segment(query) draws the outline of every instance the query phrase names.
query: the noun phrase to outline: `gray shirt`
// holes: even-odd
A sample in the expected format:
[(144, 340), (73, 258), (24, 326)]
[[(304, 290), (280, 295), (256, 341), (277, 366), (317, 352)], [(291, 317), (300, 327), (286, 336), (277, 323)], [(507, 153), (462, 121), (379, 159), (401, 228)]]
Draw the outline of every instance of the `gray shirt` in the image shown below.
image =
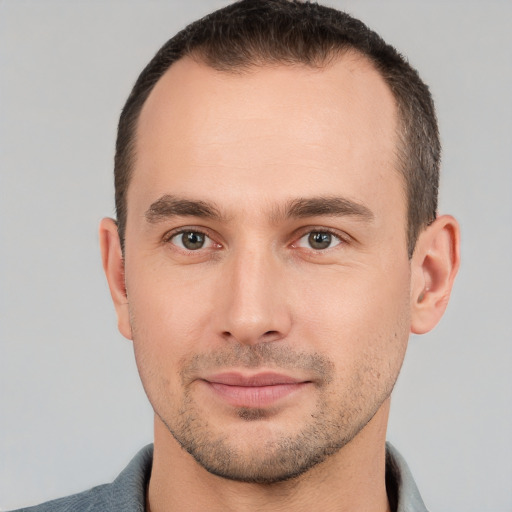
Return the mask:
[[(112, 483), (99, 486), (81, 493), (44, 503), (38, 506), (20, 509), (16, 512), (145, 512), (145, 495), (151, 471), (153, 450), (153, 445), (148, 445), (138, 452), (128, 465)], [(396, 512), (427, 512), (406, 462), (398, 452), (391, 444), (386, 443), (386, 486), (391, 509)]]

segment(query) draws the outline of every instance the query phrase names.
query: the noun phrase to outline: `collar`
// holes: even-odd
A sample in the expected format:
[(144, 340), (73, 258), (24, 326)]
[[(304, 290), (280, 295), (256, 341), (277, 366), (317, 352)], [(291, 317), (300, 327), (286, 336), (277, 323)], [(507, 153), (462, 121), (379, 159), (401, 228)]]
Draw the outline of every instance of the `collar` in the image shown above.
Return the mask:
[[(153, 455), (153, 445), (151, 444), (141, 449), (114, 482), (112, 488), (111, 502), (117, 504), (126, 504), (125, 511), (141, 512), (145, 511), (145, 496), (150, 477)], [(405, 460), (391, 443), (386, 442), (386, 487), (391, 508), (395, 512), (428, 512)]]
[(392, 511), (399, 512), (428, 512), (419, 492), (409, 468), (405, 460), (391, 443), (386, 442), (386, 488), (390, 505)]

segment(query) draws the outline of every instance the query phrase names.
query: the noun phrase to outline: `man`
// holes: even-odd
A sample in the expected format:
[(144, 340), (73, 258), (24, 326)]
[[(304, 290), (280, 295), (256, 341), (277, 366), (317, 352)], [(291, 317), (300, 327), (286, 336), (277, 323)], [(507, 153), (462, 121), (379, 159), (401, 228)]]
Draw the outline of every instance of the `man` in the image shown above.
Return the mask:
[(423, 333), (433, 328), (444, 312), (458, 266), (458, 225), (452, 217), (436, 215), (440, 147), (433, 104), (428, 89), (401, 56), (360, 22), (340, 12), (317, 5), (280, 0), (246, 0), (227, 7), (187, 27), (164, 46), (139, 77), (121, 115), (116, 150), (115, 173), (117, 221), (104, 218), (99, 229), (103, 261), (122, 334), (133, 341), (140, 377), (155, 413), (154, 446), (142, 450), (113, 484), (39, 506), (32, 510), (132, 510), (171, 511), (228, 510), (415, 511), (426, 510), (404, 460), (385, 440), (391, 392), (400, 370), (410, 332)]

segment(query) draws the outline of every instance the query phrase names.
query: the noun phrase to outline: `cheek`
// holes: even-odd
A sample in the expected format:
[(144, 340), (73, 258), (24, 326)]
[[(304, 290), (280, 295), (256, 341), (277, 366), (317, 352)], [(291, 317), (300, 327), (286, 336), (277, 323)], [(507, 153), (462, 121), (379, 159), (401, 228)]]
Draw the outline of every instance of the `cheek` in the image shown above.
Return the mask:
[(180, 339), (197, 339), (202, 329), (212, 315), (212, 308), (214, 293), (214, 288), (206, 277), (205, 273), (190, 267), (180, 268), (171, 264), (162, 257), (157, 258), (141, 257), (131, 263), (127, 261), (127, 290), (132, 316), (136, 323), (136, 328), (145, 330), (144, 337), (148, 342), (156, 344), (162, 343), (166, 345)]
[(139, 264), (136, 272), (131, 272), (127, 261), (127, 275), (132, 278), (127, 280), (127, 289), (134, 350), (137, 366), (146, 392), (150, 398), (164, 394), (168, 396), (172, 391), (180, 388), (180, 362), (193, 352), (201, 348), (201, 342), (206, 339), (204, 333), (212, 318), (212, 301), (201, 281), (193, 282), (181, 280), (178, 272), (169, 277), (169, 269), (155, 267), (148, 269)]
[(133, 344), (136, 363), (142, 384), (150, 402), (157, 413), (164, 413), (171, 408), (172, 414), (177, 414), (183, 400), (182, 389), (181, 362), (188, 357), (196, 348), (197, 340), (201, 339), (197, 308), (187, 307), (184, 301), (175, 301), (171, 303), (163, 297), (162, 300), (157, 300), (159, 294), (152, 294), (153, 300), (149, 301), (139, 300), (133, 302), (130, 307)]
[(307, 340), (314, 340), (316, 344), (315, 349), (332, 358), (334, 363), (342, 370), (372, 360), (386, 366), (387, 361), (395, 367), (400, 366), (407, 343), (410, 328), (409, 293), (410, 284), (408, 266), (401, 266), (401, 268), (390, 268), (385, 272), (376, 267), (372, 269), (364, 268), (338, 271), (316, 280), (314, 288), (306, 282), (302, 282), (302, 287), (306, 286), (310, 289), (306, 302), (299, 293), (294, 300), (301, 305), (297, 311), (297, 316), (303, 319), (297, 326), (303, 333), (298, 337)]
[(409, 299), (407, 282), (397, 283), (384, 294), (383, 289), (374, 286), (375, 280), (365, 284), (359, 281), (352, 286), (349, 280), (331, 288), (327, 291), (324, 287), (323, 300), (318, 295), (313, 302), (317, 314), (310, 314), (303, 338), (316, 341), (315, 349), (330, 359), (335, 368), (333, 385), (328, 400), (333, 410), (341, 404), (347, 414), (364, 415), (369, 411), (375, 411), (390, 394), (398, 376), (405, 354), (409, 332)]

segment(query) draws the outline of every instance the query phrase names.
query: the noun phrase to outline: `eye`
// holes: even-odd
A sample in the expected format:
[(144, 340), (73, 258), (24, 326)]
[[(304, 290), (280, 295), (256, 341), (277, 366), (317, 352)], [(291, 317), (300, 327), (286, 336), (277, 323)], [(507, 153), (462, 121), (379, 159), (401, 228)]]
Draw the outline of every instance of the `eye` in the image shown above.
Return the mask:
[(332, 248), (340, 244), (342, 241), (339, 237), (327, 231), (311, 231), (300, 238), (296, 245), (296, 246), (309, 248), (315, 250), (323, 250), (327, 249)]
[(190, 230), (188, 231), (183, 231), (175, 234), (168, 239), (173, 244), (185, 250), (190, 251), (194, 251), (205, 248), (213, 246), (213, 241), (205, 234), (201, 232), (197, 231)]

